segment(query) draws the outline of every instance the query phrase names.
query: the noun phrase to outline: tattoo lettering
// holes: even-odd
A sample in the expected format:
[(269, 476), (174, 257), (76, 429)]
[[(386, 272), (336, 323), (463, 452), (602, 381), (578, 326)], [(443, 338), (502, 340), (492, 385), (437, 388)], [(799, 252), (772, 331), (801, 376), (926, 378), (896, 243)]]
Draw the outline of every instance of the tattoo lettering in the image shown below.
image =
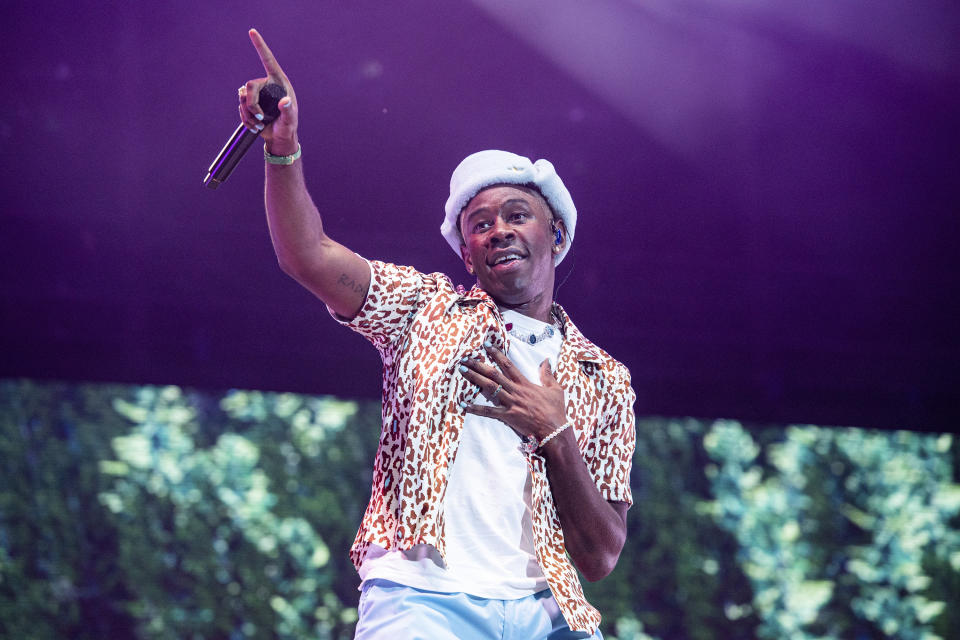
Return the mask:
[(351, 289), (356, 293), (365, 293), (368, 287), (368, 283), (358, 282), (351, 278), (345, 273), (339, 277), (338, 284)]

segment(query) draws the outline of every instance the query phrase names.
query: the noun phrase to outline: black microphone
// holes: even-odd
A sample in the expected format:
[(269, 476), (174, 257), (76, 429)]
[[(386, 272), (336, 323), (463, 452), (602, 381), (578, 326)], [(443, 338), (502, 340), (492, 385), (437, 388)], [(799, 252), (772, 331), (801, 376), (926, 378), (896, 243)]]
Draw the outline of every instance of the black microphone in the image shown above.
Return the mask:
[[(239, 161), (258, 137), (260, 132), (251, 133), (242, 122), (212, 162), (204, 179), (204, 184), (211, 189), (215, 189), (227, 179)], [(285, 89), (277, 84), (267, 84), (259, 92), (258, 102), (264, 114), (264, 119), (260, 122), (266, 126), (280, 115), (278, 102), (287, 95)]]

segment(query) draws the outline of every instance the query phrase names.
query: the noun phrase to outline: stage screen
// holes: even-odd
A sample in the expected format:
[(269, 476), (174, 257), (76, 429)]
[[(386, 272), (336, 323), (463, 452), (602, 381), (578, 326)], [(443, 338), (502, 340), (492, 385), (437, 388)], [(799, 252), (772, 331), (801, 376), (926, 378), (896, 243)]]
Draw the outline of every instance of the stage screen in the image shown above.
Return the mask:
[[(357, 618), (358, 578), (347, 556), (369, 496), (372, 464), (380, 426), (380, 403), (332, 397), (242, 390), (212, 391), (166, 386), (54, 383), (19, 379), (0, 383), (0, 636), (38, 638), (350, 638)], [(602, 633), (610, 640), (742, 638), (957, 638), (960, 615), (949, 603), (960, 601), (959, 446), (952, 434), (869, 430), (836, 426), (746, 424), (730, 419), (639, 417), (632, 481), (634, 495), (627, 542), (614, 573), (600, 582), (584, 584), (588, 599), (603, 613)]]

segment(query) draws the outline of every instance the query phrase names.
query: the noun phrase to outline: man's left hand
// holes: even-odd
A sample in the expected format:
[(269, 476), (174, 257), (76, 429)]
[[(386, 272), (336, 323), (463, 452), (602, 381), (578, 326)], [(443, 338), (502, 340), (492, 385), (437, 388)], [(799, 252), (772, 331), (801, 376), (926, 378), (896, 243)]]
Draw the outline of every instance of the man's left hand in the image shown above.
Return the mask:
[(500, 420), (509, 426), (521, 437), (532, 435), (539, 442), (566, 422), (564, 395), (564, 390), (554, 376), (547, 358), (540, 365), (540, 385), (530, 382), (503, 352), (492, 346), (485, 345), (487, 353), (497, 367), (493, 367), (484, 363), (479, 359), (464, 358), (461, 362), (461, 372), (464, 377), (478, 386), (485, 397), (492, 402), (493, 406), (472, 404), (464, 407), (466, 412)]

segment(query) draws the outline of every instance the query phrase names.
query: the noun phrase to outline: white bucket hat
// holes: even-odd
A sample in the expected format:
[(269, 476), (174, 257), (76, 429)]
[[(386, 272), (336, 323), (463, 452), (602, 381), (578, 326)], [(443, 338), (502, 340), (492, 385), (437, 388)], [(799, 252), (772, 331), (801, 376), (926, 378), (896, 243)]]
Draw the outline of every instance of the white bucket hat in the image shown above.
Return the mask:
[(458, 165), (451, 176), (449, 197), (445, 206), (446, 215), (440, 231), (456, 254), (460, 256), (461, 237), (457, 227), (460, 212), (477, 193), (487, 187), (499, 184), (529, 185), (536, 188), (545, 198), (555, 215), (563, 221), (566, 229), (566, 242), (562, 250), (555, 255), (553, 264), (558, 265), (565, 256), (573, 241), (577, 218), (576, 209), (569, 193), (550, 162), (544, 159), (531, 162), (528, 158), (505, 151), (495, 150), (485, 150), (470, 155)]

